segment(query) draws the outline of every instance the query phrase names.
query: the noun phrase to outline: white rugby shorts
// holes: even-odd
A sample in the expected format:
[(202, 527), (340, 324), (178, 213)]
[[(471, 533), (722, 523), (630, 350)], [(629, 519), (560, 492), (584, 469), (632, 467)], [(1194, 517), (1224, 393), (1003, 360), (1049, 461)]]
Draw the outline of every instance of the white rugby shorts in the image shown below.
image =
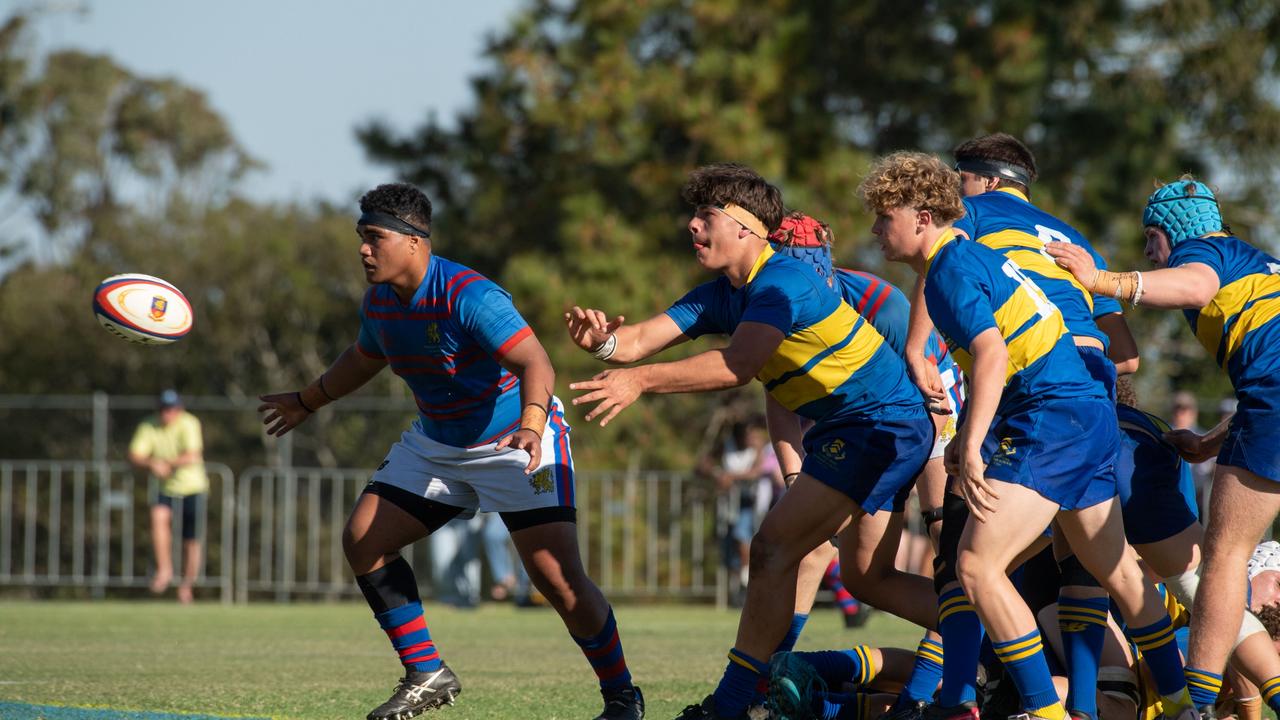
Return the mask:
[(512, 512), (559, 507), (574, 507), (574, 471), (569, 440), (570, 427), (565, 420), (561, 401), (553, 396), (547, 425), (542, 434), (542, 455), (540, 465), (531, 473), (524, 472), (530, 455), (522, 450), (507, 448), (497, 452), (495, 442), (473, 447), (457, 447), (437, 442), (424, 434), (416, 421), (391, 448), (386, 458), (372, 476), (371, 482), (383, 483), (435, 502), (463, 508), (462, 517), (472, 517), (477, 511)]

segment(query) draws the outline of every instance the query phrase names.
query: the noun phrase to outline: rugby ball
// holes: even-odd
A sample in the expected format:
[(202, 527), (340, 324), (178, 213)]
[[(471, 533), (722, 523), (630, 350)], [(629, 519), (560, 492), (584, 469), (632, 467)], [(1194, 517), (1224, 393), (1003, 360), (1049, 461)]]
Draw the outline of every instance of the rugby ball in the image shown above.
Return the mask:
[(96, 289), (93, 296), (93, 309), (98, 322), (109, 332), (129, 342), (150, 345), (162, 345), (172, 343), (189, 333), (193, 326), (193, 311), (186, 297), (174, 285), (154, 276), (139, 274), (122, 274), (106, 278)]

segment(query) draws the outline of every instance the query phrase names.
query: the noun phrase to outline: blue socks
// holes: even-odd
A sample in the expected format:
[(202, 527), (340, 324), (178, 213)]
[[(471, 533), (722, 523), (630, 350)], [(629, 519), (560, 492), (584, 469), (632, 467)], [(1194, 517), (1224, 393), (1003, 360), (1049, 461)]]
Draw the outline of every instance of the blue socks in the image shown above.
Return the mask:
[(760, 679), (768, 676), (768, 661), (757, 660), (733, 647), (728, 654), (729, 660), (724, 674), (713, 696), (716, 714), (729, 718), (736, 718), (744, 714), (756, 693), (757, 684)]
[(942, 644), (926, 636), (920, 642), (917, 648), (911, 674), (893, 707), (896, 710), (920, 702), (931, 702), (942, 678), (944, 665), (944, 656)]
[(1098, 718), (1096, 694), (1098, 672), (1102, 650), (1107, 631), (1110, 602), (1106, 596), (1087, 598), (1073, 598), (1060, 596), (1057, 614), (1063, 645), (1069, 683), (1067, 706), (1069, 710), (1087, 713), (1093, 718)]
[(1039, 630), (1033, 630), (1028, 634), (1007, 642), (993, 642), (993, 648), (1016, 685), (1022, 698), (1024, 711), (1047, 720), (1063, 720), (1066, 714), (1065, 708), (1061, 705), (1045, 658)]
[(947, 661), (942, 668), (942, 684), (938, 700), (940, 705), (948, 707), (976, 701), (976, 677), (983, 632), (983, 628), (974, 608), (960, 587), (942, 593), (939, 597), (939, 617), (938, 624)]

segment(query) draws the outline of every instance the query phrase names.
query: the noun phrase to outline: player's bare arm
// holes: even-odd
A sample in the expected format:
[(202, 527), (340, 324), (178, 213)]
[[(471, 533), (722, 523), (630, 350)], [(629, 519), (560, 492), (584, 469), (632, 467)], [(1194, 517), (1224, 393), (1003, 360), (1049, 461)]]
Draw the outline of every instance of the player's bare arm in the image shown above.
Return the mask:
[(727, 348), (708, 351), (679, 361), (603, 371), (590, 380), (571, 383), (570, 389), (589, 391), (573, 400), (574, 405), (595, 402), (596, 406), (584, 417), (590, 422), (603, 414), (600, 425), (605, 425), (623, 409), (631, 404), (644, 392), (657, 393), (699, 392), (723, 389), (744, 385), (757, 375), (782, 342), (783, 334), (778, 329), (762, 323), (744, 322), (735, 331)]
[(497, 441), (495, 449), (500, 450), (509, 447), (525, 451), (530, 457), (524, 473), (532, 473), (541, 463), (541, 439), (546, 430), (549, 410), (555, 382), (555, 371), (544, 348), (535, 335), (530, 334), (514, 346), (500, 361), (501, 365), (519, 379), (521, 384), (521, 421), (519, 429)]
[(1218, 276), (1209, 266), (1202, 263), (1190, 263), (1174, 268), (1165, 268), (1143, 272), (1118, 273), (1098, 270), (1091, 256), (1083, 249), (1069, 243), (1052, 242), (1046, 244), (1046, 252), (1055, 258), (1057, 264), (1070, 272), (1087, 288), (1095, 294), (1104, 294), (1137, 304), (1166, 309), (1193, 309), (1206, 307), (1221, 287)]
[(1175, 429), (1164, 434), (1164, 439), (1174, 446), (1182, 458), (1188, 462), (1195, 463), (1203, 462), (1213, 458), (1219, 453), (1229, 431), (1231, 416), (1228, 416), (1207, 432), (1200, 434), (1188, 429)]
[(804, 456), (803, 441), (805, 420), (797, 414), (781, 405), (773, 396), (765, 392), (766, 422), (770, 437), (784, 480), (791, 482), (800, 474)]
[(982, 443), (989, 431), (1002, 395), (1008, 369), (1008, 351), (1004, 340), (997, 328), (992, 327), (977, 335), (971, 343), (973, 358), (973, 372), (970, 378), (970, 394), (966, 402), (967, 416), (953, 444), (958, 445), (956, 457), (957, 474), (965, 500), (975, 519), (981, 522), (986, 520), (985, 512), (994, 511), (998, 497), (985, 477), (986, 466), (981, 457)]
[(660, 314), (634, 325), (624, 325), (625, 317), (620, 315), (611, 319), (601, 310), (574, 306), (564, 314), (570, 336), (580, 348), (611, 364), (622, 365), (647, 358), (661, 351), (690, 340), (667, 314)]
[(905, 347), (905, 360), (910, 376), (925, 396), (930, 411), (939, 414), (949, 414), (951, 410), (949, 401), (943, 387), (941, 377), (937, 365), (925, 358), (925, 350), (929, 336), (934, 327), (928, 314), (924, 298), (924, 278), (918, 276), (911, 293), (908, 332)]
[(1115, 366), (1117, 375), (1128, 375), (1137, 371), (1140, 361), (1136, 342), (1122, 313), (1109, 313), (1095, 318), (1095, 322), (1100, 330), (1107, 335), (1110, 341), (1107, 355)]
[(268, 413), (262, 418), (268, 434), (279, 437), (301, 424), (315, 411), (364, 385), (387, 365), (386, 359), (368, 357), (357, 350), (354, 344), (346, 349), (322, 375), (302, 390), (298, 391), (261, 395), (257, 411)]

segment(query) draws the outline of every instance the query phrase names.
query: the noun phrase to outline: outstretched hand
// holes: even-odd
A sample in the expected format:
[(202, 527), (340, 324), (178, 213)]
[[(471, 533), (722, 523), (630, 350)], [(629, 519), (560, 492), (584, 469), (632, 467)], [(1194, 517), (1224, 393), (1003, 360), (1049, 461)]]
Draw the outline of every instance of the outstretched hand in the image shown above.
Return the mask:
[(1094, 279), (1098, 272), (1094, 259), (1085, 249), (1070, 242), (1047, 242), (1044, 247), (1046, 253), (1053, 258), (1057, 265), (1068, 271), (1078, 280), (1088, 288), (1092, 285)]
[(593, 402), (597, 402), (596, 406), (585, 415), (585, 420), (591, 421), (603, 414), (600, 424), (603, 428), (622, 410), (634, 402), (643, 392), (637, 368), (623, 368), (607, 370), (597, 374), (590, 380), (571, 383), (569, 387), (573, 390), (584, 390), (589, 392), (573, 399), (573, 405)]
[(256, 410), (260, 413), (267, 412), (262, 423), (267, 426), (267, 434), (278, 437), (282, 436), (305, 421), (312, 414), (300, 405), (297, 392), (289, 392), (258, 396), (262, 402)]
[(603, 311), (588, 308), (584, 309), (574, 305), (564, 316), (571, 338), (580, 348), (589, 352), (593, 351), (606, 341), (623, 323), (625, 319), (621, 314), (610, 321)]
[(1220, 448), (1205, 442), (1204, 436), (1187, 429), (1176, 429), (1164, 433), (1163, 438), (1173, 446), (1184, 460), (1193, 464), (1206, 461), (1214, 457)]

